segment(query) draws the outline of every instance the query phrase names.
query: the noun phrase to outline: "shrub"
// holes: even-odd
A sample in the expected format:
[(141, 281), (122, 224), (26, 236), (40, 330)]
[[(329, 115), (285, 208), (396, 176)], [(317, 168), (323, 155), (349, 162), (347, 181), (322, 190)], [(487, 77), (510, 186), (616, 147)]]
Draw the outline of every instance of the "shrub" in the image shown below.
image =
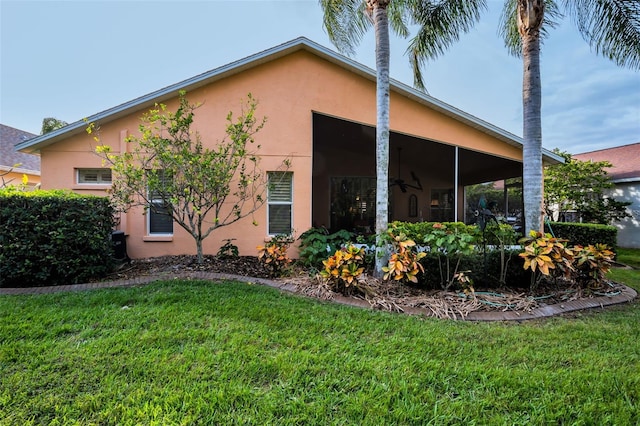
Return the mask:
[(440, 282), (442, 289), (447, 290), (454, 284), (456, 275), (458, 271), (462, 257), (473, 253), (474, 249), (473, 243), (475, 239), (473, 235), (467, 232), (466, 225), (464, 227), (447, 224), (435, 223), (432, 227), (431, 232), (426, 235), (423, 240), (429, 247), (429, 251), (436, 254), (438, 258), (438, 265), (440, 273)]
[(364, 272), (365, 254), (365, 249), (357, 247), (353, 245), (349, 245), (338, 250), (331, 256), (327, 259), (323, 261), (324, 268), (320, 271), (320, 276), (328, 282), (333, 290), (346, 295), (350, 293), (352, 289), (357, 288), (359, 283), (359, 279)]
[(287, 252), (289, 247), (293, 241), (290, 235), (276, 235), (263, 246), (257, 247), (258, 251), (258, 259), (266, 265), (270, 272), (271, 276), (276, 277), (284, 275), (287, 271), (292, 260), (288, 257)]
[(113, 250), (111, 238), (114, 222), (113, 216), (114, 210), (108, 198), (76, 194), (62, 190), (22, 192), (10, 188), (0, 189), (0, 280), (1, 287), (20, 287), (76, 284), (106, 275), (113, 267)]
[(518, 255), (524, 259), (524, 269), (531, 269), (532, 273), (530, 287), (533, 288), (538, 284), (542, 276), (553, 276), (556, 278), (560, 276), (570, 278), (573, 268), (572, 264), (573, 258), (573, 252), (565, 246), (566, 240), (560, 239), (553, 237), (549, 234), (543, 234), (537, 231), (531, 230), (529, 237), (524, 237), (518, 241), (524, 246), (524, 251)]
[(560, 222), (553, 222), (545, 225), (546, 232), (553, 233), (551, 234), (558, 238), (566, 239), (570, 245), (579, 245), (584, 247), (589, 245), (604, 244), (615, 249), (617, 242), (617, 228), (613, 226), (596, 224)]
[(402, 282), (407, 282), (418, 283), (417, 275), (424, 271), (423, 266), (418, 262), (427, 255), (423, 252), (416, 252), (414, 249), (416, 244), (413, 240), (409, 239), (403, 234), (393, 236), (392, 232), (388, 232), (390, 238), (393, 246), (393, 252), (391, 255), (387, 266), (382, 268), (384, 272), (383, 280), (391, 279)]
[(354, 238), (354, 234), (344, 229), (330, 235), (325, 228), (311, 228), (299, 236), (300, 241), (299, 252), (300, 261), (304, 266), (321, 269), (324, 261), (330, 253), (333, 253), (340, 248), (345, 245)]
[(524, 252), (519, 255), (525, 260), (524, 269), (530, 268), (533, 272), (531, 282), (533, 286), (544, 276), (557, 278), (561, 276), (576, 282), (584, 288), (598, 288), (602, 285), (613, 261), (614, 253), (606, 244), (589, 245), (585, 247), (578, 245), (571, 247), (565, 246), (566, 240), (555, 238), (548, 234), (543, 235), (535, 231), (530, 231), (530, 237), (519, 240), (524, 246)]
[(575, 280), (584, 287), (593, 288), (598, 288), (603, 284), (606, 274), (610, 269), (613, 259), (614, 253), (606, 244), (597, 244), (585, 247), (579, 246), (574, 247), (575, 257)]
[[(477, 246), (472, 253), (460, 256), (459, 271), (465, 271), (465, 275), (472, 279), (475, 289), (502, 286), (520, 289), (529, 286), (531, 271), (523, 268), (524, 260), (517, 255), (523, 250), (518, 245), (518, 248), (510, 248), (503, 251), (488, 247), (485, 254)], [(420, 262), (423, 266), (425, 272), (419, 276), (419, 284), (427, 289), (441, 289), (440, 261), (436, 253), (428, 253)], [(501, 262), (502, 258), (511, 259), (503, 265)], [(453, 284), (457, 286), (459, 280), (454, 280)], [(504, 279), (500, 278), (503, 273)]]
[(487, 264), (486, 266), (487, 245), (492, 245), (500, 252), (500, 258), (498, 262), (500, 269), (498, 276), (498, 282), (502, 285), (507, 284), (507, 275), (508, 267), (511, 257), (512, 252), (509, 247), (516, 244), (518, 237), (518, 233), (508, 224), (494, 222), (490, 222), (486, 227), (482, 234), (483, 238), (483, 257), (485, 260), (483, 267), (486, 276)]
[(458, 234), (467, 234), (471, 236), (474, 244), (479, 244), (483, 236), (477, 226), (473, 225), (467, 225), (461, 222), (405, 222), (395, 221), (390, 224), (389, 228), (394, 236), (401, 234), (405, 234), (407, 238), (417, 242), (423, 242), (426, 236), (433, 233), (433, 229), (443, 226), (447, 229)]
[(220, 248), (217, 253), (217, 256), (224, 258), (231, 258), (239, 256), (239, 250), (236, 245), (231, 242), (236, 239), (224, 239), (225, 243)]

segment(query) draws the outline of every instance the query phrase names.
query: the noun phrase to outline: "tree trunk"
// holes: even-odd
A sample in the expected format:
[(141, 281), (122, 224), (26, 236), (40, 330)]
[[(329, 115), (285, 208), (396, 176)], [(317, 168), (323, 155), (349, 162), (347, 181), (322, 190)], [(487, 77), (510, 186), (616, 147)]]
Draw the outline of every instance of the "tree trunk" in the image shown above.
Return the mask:
[(202, 239), (198, 238), (196, 238), (197, 252), (197, 263), (200, 265), (204, 263), (203, 260), (203, 256)]
[(518, 25), (522, 40), (523, 76), (523, 166), (524, 230), (527, 235), (529, 230), (543, 231), (543, 210), (542, 206), (543, 196), (542, 136), (541, 113), (540, 43), (540, 30), (542, 25), (544, 12), (544, 0), (518, 0)]
[(390, 53), (389, 32), (387, 11), (388, 1), (368, 1), (368, 6), (372, 8), (375, 32), (376, 46), (377, 104), (376, 143), (376, 167), (377, 171), (376, 180), (376, 251), (374, 276), (381, 278), (383, 274), (382, 267), (386, 266), (389, 256), (387, 246), (383, 245), (381, 239), (386, 233), (388, 226), (388, 203), (389, 181), (388, 177), (389, 159), (389, 71)]

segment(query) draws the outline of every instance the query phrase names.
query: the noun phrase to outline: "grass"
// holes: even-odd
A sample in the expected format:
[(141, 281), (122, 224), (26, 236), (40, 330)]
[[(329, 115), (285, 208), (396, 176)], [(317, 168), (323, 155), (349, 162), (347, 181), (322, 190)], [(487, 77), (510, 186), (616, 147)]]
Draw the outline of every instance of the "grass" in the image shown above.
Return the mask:
[[(258, 424), (262, 425), (325, 424), (345, 425), (416, 424), (481, 424), (514, 425), (527, 424), (623, 425), (640, 423), (640, 303), (541, 321), (517, 323), (469, 323), (412, 317), (334, 305), (285, 294), (269, 288), (234, 282), (216, 283), (174, 280), (136, 288), (42, 295), (0, 297), (0, 425), (59, 424), (69, 425), (114, 424)], [(640, 271), (614, 270), (612, 276), (640, 289)], [(640, 263), (640, 251), (619, 254), (621, 263)]]

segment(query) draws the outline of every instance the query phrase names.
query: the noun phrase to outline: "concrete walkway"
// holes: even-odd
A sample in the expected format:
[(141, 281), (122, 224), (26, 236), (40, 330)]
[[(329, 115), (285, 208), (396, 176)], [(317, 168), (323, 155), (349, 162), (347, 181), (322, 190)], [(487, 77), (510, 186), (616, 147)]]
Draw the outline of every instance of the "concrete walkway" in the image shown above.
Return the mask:
[[(159, 280), (192, 279), (216, 281), (221, 280), (233, 280), (263, 285), (289, 292), (295, 293), (296, 289), (294, 285), (263, 278), (256, 278), (238, 275), (208, 272), (195, 271), (185, 273), (161, 274), (125, 280), (58, 286), (19, 288), (0, 288), (0, 295), (31, 295), (123, 287), (133, 287), (148, 284)], [(603, 296), (570, 301), (560, 304), (548, 305), (537, 308), (529, 312), (507, 311), (478, 311), (469, 313), (466, 317), (455, 319), (471, 321), (521, 321), (549, 317), (574, 311), (598, 308), (630, 302), (637, 296), (637, 291), (624, 285), (623, 290), (618, 294), (611, 296)], [(330, 302), (370, 309), (368, 301), (337, 295)], [(404, 314), (430, 316), (428, 310), (423, 308), (404, 308)]]

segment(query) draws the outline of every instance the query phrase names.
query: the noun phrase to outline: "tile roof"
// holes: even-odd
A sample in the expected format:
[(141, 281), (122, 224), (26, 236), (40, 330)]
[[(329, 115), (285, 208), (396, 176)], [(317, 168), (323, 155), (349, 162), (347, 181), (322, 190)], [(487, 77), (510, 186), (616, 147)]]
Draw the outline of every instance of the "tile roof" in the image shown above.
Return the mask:
[(613, 165), (607, 171), (613, 181), (631, 179), (636, 178), (640, 179), (640, 142), (612, 148), (577, 154), (572, 157), (584, 161), (608, 161)]
[(17, 151), (15, 145), (37, 136), (37, 135), (7, 126), (0, 123), (0, 166), (3, 169), (11, 168), (18, 164), (17, 169), (32, 171), (40, 171), (40, 157), (37, 155), (27, 154)]

